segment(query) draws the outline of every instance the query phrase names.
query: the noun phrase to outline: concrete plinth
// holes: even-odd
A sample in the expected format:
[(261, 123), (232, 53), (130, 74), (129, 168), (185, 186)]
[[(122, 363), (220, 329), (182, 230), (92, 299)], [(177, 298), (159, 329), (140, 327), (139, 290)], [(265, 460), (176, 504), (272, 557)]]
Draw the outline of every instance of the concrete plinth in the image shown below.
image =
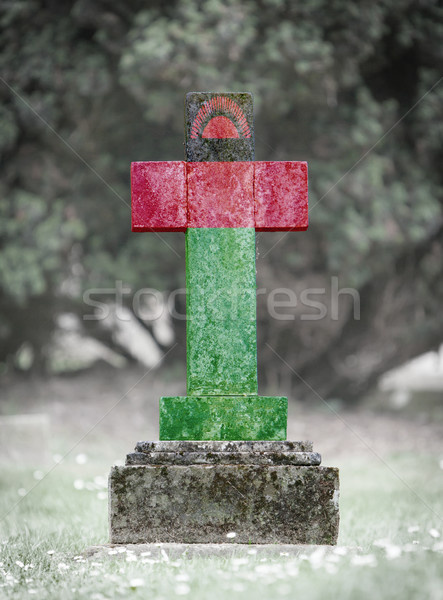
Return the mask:
[(109, 482), (110, 504), (110, 541), (115, 544), (171, 542), (180, 543), (221, 543), (232, 542), (242, 544), (335, 544), (338, 536), (339, 511), (338, 506), (339, 484), (338, 469), (319, 466), (320, 454), (313, 452), (311, 443), (293, 442), (185, 442), (163, 442), (138, 442), (136, 452), (128, 455), (126, 467), (113, 467)]

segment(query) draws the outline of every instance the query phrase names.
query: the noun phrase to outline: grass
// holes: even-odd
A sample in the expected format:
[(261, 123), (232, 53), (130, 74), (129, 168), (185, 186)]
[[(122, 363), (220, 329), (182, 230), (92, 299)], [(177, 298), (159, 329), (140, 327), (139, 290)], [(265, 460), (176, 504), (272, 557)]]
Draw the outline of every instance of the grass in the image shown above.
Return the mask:
[(109, 464), (88, 462), (82, 465), (68, 458), (41, 480), (42, 473), (27, 469), (2, 469), (0, 473), (0, 549), (0, 598), (84, 599), (99, 600), (107, 598), (165, 599), (188, 597), (194, 599), (269, 599), (302, 597), (308, 599), (340, 598), (340, 600), (369, 598), (437, 600), (443, 599), (443, 525), (440, 517), (443, 494), (443, 473), (435, 456), (404, 452), (390, 455), (386, 460), (395, 474), (380, 461), (367, 458), (341, 459), (341, 530), (338, 548), (325, 554), (322, 549), (296, 557), (284, 556), (277, 550), (273, 558), (249, 551), (234, 552), (232, 557), (180, 558), (137, 556), (127, 552), (84, 559), (83, 553), (89, 546), (107, 543), (107, 506), (105, 482)]

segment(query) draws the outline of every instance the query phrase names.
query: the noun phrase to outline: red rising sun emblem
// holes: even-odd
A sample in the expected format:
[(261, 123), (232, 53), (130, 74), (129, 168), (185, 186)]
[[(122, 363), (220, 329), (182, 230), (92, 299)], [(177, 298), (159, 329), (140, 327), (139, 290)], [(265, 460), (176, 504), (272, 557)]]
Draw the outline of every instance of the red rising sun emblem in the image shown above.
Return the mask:
[(193, 122), (191, 129), (191, 139), (206, 138), (250, 138), (251, 134), (249, 126), (244, 114), (240, 107), (232, 99), (222, 96), (216, 96), (205, 102), (198, 112)]

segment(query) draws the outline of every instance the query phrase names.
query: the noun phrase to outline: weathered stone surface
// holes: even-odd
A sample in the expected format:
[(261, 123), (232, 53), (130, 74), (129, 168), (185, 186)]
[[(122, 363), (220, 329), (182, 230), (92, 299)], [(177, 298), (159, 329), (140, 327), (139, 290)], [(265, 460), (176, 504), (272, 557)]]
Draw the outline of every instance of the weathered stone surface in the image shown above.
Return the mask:
[[(304, 446), (286, 447), (287, 398), (257, 397), (256, 349), (255, 228), (262, 230), (304, 229), (307, 225), (306, 163), (249, 163), (254, 160), (252, 98), (251, 94), (191, 93), (186, 96), (186, 160), (186, 180), (183, 184), (183, 163), (163, 163), (164, 167), (145, 167), (146, 163), (135, 163), (133, 174), (134, 230), (186, 230), (187, 276), (187, 396), (160, 399), (160, 439), (165, 440), (200, 440), (200, 447), (173, 448), (144, 441), (128, 458), (126, 467), (114, 467), (110, 476), (110, 526), (112, 543), (174, 542), (187, 543), (224, 543), (229, 532), (236, 534), (232, 541), (241, 544), (335, 544), (338, 533), (338, 469), (309, 466), (319, 464), (321, 456)], [(225, 445), (214, 452), (205, 440), (218, 440)], [(255, 448), (242, 447), (248, 440), (257, 440)], [(211, 166), (198, 163), (225, 163)]]
[(318, 466), (321, 462), (321, 457), (319, 453), (315, 452), (213, 452), (185, 452), (181, 453), (171, 452), (135, 452), (127, 455), (126, 460), (126, 465), (140, 465), (149, 464), (153, 465), (172, 464), (181, 465), (204, 464), (246, 464), (269, 465), (285, 465)]
[(270, 162), (198, 162), (188, 163), (181, 161), (133, 162), (131, 166), (132, 231), (186, 231), (187, 227), (254, 227), (259, 231), (304, 230), (308, 227), (307, 163), (290, 161)]
[(228, 532), (236, 532), (233, 542), (243, 544), (274, 544), (336, 544), (339, 518), (338, 505), (338, 470), (333, 468), (300, 466), (212, 465), (169, 466), (134, 466), (114, 467), (109, 475), (111, 543), (148, 543), (152, 542), (219, 543), (226, 542)]
[[(191, 92), (186, 95), (185, 108), (185, 153), (187, 162), (240, 161), (254, 161), (253, 112), (253, 102), (251, 93), (227, 93)], [(228, 118), (234, 127), (208, 127), (212, 119), (216, 119), (221, 116)], [(239, 137), (230, 137), (233, 128)], [(210, 129), (216, 137), (206, 137), (210, 134)], [(217, 137), (221, 135), (229, 137)]]
[(138, 441), (135, 447), (135, 452), (175, 452), (179, 453), (184, 452), (313, 452), (313, 443), (310, 441), (240, 441), (236, 440), (232, 441), (171, 441)]
[(141, 232), (148, 231), (186, 231), (187, 225), (186, 163), (182, 161), (171, 161), (167, 162), (132, 162), (131, 167), (132, 230)]
[(198, 163), (187, 163), (188, 217), (188, 227), (222, 228), (235, 227), (254, 227), (254, 163), (248, 162), (200, 162)]
[[(255, 232), (253, 228), (189, 228), (186, 234), (187, 333), (187, 394), (189, 395), (257, 394), (256, 317), (255, 264)], [(249, 436), (243, 439), (254, 439)], [(187, 439), (180, 437), (172, 439)]]
[(312, 442), (271, 441), (152, 441), (150, 442), (138, 442), (133, 453), (127, 454), (126, 465), (161, 464), (174, 464), (178, 465), (201, 464), (240, 464), (283, 465), (288, 464), (309, 466), (321, 464), (321, 457), (319, 453), (312, 451)]
[(239, 396), (188, 396), (186, 397), (164, 397), (160, 399), (160, 440), (286, 440), (287, 412), (287, 397)]
[(306, 162), (282, 161), (278, 162), (254, 162), (254, 169), (255, 226), (257, 231), (292, 231), (306, 230), (308, 226), (308, 175)]

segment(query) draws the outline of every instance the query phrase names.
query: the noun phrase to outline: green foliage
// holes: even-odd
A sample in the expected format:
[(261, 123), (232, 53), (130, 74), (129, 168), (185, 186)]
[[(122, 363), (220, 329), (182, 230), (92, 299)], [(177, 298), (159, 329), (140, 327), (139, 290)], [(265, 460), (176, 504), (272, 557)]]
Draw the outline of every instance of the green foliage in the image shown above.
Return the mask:
[[(129, 163), (133, 160), (169, 160), (182, 158), (184, 94), (191, 90), (243, 90), (255, 93), (256, 157), (260, 160), (308, 160), (310, 164), (310, 231), (305, 235), (289, 234), (274, 250), (275, 235), (260, 237), (263, 274), (269, 266), (283, 274), (281, 281), (307, 281), (313, 271), (326, 281), (333, 274), (344, 284), (361, 288), (390, 273), (395, 274), (402, 257), (434, 239), (436, 226), (442, 222), (442, 85), (430, 91), (442, 73), (441, 36), (443, 29), (443, 9), (432, 0), (385, 0), (381, 2), (258, 0), (194, 0), (112, 3), (89, 3), (77, 0), (50, 8), (41, 1), (25, 0), (6, 4), (0, 10), (0, 69), (6, 84), (1, 87), (0, 144), (2, 155), (2, 207), (1, 242), (4, 250), (0, 264), (2, 290), (11, 299), (4, 312), (43, 293), (55, 294), (62, 279), (70, 277), (74, 254), (82, 272), (76, 299), (81, 312), (81, 290), (122, 280), (136, 288), (148, 286), (163, 289), (183, 286), (183, 239), (178, 235), (130, 234)], [(296, 342), (280, 332), (281, 353), (300, 352)], [(328, 323), (316, 323), (331, 344), (337, 340)], [(34, 207), (20, 220), (14, 221), (23, 203)], [(428, 276), (417, 263), (416, 278)], [(314, 335), (306, 322), (304, 339)], [(422, 295), (414, 300), (418, 306), (428, 301)], [(431, 330), (441, 324), (434, 313)]]
[[(128, 599), (191, 597), (195, 599), (289, 598), (304, 597), (320, 600), (330, 595), (332, 580), (335, 594), (354, 600), (378, 598), (390, 600), (400, 594), (404, 598), (439, 598), (442, 584), (441, 560), (442, 542), (430, 536), (430, 529), (441, 533), (441, 520), (437, 517), (443, 490), (437, 463), (430, 455), (399, 453), (388, 458), (390, 466), (401, 478), (380, 462), (363, 458), (340, 461), (342, 497), (339, 545), (335, 551), (309, 547), (295, 555), (286, 548), (276, 546), (275, 553), (264, 547), (243, 548), (233, 543), (230, 557), (207, 553), (200, 556), (176, 555), (168, 548), (151, 548), (142, 555), (107, 547), (107, 504), (94, 488), (94, 475), (107, 473), (108, 465), (95, 462), (85, 467), (62, 464), (37, 483), (29, 469), (3, 469), (0, 475), (1, 552), (0, 577), (2, 598), (29, 598), (31, 594), (43, 599), (62, 598), (75, 600), (97, 598)], [(87, 549), (99, 544), (99, 552), (88, 556)], [(23, 499), (16, 493), (20, 488), (29, 492)], [(88, 489), (75, 489), (79, 482), (89, 485)], [(412, 490), (420, 490), (420, 497), (415, 496)]]
[(66, 259), (74, 243), (84, 237), (86, 230), (85, 224), (77, 217), (67, 215), (64, 201), (56, 200), (50, 204), (44, 199), (19, 189), (13, 191), (11, 203), (0, 201), (0, 234), (4, 247), (0, 257), (0, 283), (2, 291), (18, 303), (25, 303), (28, 297), (45, 294), (48, 290), (61, 283), (65, 270)]

